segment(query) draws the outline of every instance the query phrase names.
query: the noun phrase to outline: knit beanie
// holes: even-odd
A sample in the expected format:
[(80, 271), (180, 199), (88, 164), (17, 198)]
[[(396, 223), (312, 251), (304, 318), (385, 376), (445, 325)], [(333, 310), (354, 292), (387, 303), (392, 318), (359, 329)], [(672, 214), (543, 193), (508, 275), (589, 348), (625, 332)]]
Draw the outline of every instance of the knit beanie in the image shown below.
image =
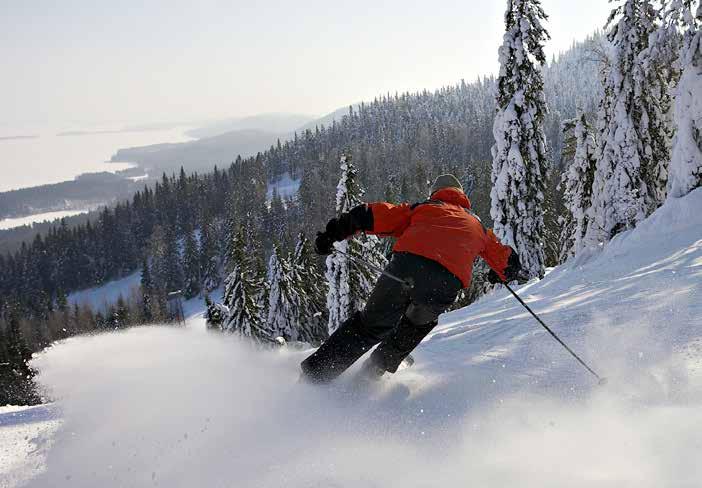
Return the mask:
[(432, 195), (439, 190), (444, 188), (451, 187), (456, 188), (463, 191), (462, 185), (456, 177), (450, 174), (444, 174), (437, 177), (433, 184), (431, 190)]

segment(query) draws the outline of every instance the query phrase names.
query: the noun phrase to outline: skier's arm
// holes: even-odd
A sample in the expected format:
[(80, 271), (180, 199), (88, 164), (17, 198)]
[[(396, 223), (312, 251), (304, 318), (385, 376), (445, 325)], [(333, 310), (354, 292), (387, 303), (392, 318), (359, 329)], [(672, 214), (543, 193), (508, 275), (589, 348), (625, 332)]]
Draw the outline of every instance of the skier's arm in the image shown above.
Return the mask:
[(367, 205), (363, 204), (353, 208), (348, 213), (343, 213), (337, 218), (331, 219), (327, 224), (324, 232), (319, 232), (315, 240), (315, 251), (321, 255), (329, 255), (332, 251), (334, 242), (342, 241), (360, 231), (366, 231), (372, 229), (373, 225), (373, 216), (371, 210)]
[(485, 234), (485, 246), (480, 255), (487, 263), (501, 281), (512, 281), (517, 278), (521, 267), (518, 255), (511, 247), (501, 244), (495, 235), (492, 229), (488, 229)]
[(399, 236), (410, 223), (410, 208), (408, 204), (396, 205), (384, 202), (363, 204), (353, 208), (347, 213), (343, 213), (337, 218), (330, 220), (326, 227), (326, 233), (336, 241), (341, 241), (359, 232), (388, 236)]
[(382, 236), (387, 236), (400, 237), (405, 230), (410, 224), (411, 208), (408, 204), (395, 205), (385, 202), (378, 202), (369, 204), (372, 216), (371, 227), (367, 232)]
[(366, 204), (362, 204), (353, 208), (349, 212), (343, 213), (337, 218), (333, 218), (328, 222), (324, 233), (329, 236), (334, 241), (341, 241), (361, 231), (371, 231), (373, 224), (373, 216), (371, 210)]
[(382, 202), (378, 203), (364, 204), (355, 207), (350, 211), (330, 220), (327, 224), (325, 232), (319, 233), (315, 241), (315, 250), (320, 254), (325, 255), (331, 253), (333, 242), (344, 240), (360, 231), (383, 236), (399, 236), (409, 224), (411, 210), (408, 204), (397, 205)]

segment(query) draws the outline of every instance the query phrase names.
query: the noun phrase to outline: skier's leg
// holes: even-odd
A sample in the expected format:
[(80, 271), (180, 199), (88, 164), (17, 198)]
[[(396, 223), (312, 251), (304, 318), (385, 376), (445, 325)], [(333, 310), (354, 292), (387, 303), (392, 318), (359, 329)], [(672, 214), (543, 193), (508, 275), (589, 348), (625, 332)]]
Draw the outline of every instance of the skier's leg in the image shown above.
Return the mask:
[(398, 325), (392, 332), (385, 337), (370, 357), (366, 366), (368, 370), (396, 372), (399, 365), (437, 324), (439, 315), (447, 310), (455, 300), (456, 295), (462, 286), (460, 281), (444, 267), (437, 263), (418, 256), (411, 256), (406, 259), (412, 262), (412, 268), (415, 274), (413, 278), (415, 285), (411, 293), (411, 302)]
[(348, 319), (311, 355), (301, 363), (302, 372), (307, 380), (317, 383), (326, 383), (332, 381), (379, 341), (363, 333), (361, 325), (361, 312), (356, 312)]
[(428, 307), (411, 304), (406, 314), (395, 329), (382, 341), (369, 358), (367, 368), (374, 367), (381, 371), (396, 372), (400, 364), (438, 323), (437, 318), (445, 309), (438, 310)]
[[(409, 300), (409, 293), (400, 284), (385, 276), (381, 276), (369, 298), (365, 308), (362, 312), (357, 312), (346, 321), (310, 356), (301, 363), (302, 372), (308, 380), (318, 383), (326, 383), (332, 381), (352, 365), (355, 361), (392, 331), (399, 321), (407, 307)], [(392, 263), (387, 267), (392, 273)]]

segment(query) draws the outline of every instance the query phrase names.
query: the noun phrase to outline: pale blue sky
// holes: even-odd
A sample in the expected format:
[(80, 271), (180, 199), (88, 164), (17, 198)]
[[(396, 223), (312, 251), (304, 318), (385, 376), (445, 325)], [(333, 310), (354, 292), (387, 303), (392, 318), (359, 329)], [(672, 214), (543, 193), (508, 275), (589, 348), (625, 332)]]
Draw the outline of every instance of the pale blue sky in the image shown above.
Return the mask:
[[(497, 51), (503, 31), (504, 0), (435, 0), (430, 2), (363, 0), (348, 2), (311, 0), (287, 1), (226, 1), (204, 0), (192, 2), (0, 0), (0, 55), (2, 71), (0, 78), (0, 123), (7, 125), (34, 123), (118, 122), (132, 123), (246, 115), (267, 112), (294, 112), (320, 115), (347, 104), (388, 92), (434, 88), (497, 71)], [(547, 47), (549, 53), (559, 52), (604, 24), (611, 5), (605, 0), (542, 0), (550, 19), (547, 25), (553, 38)]]

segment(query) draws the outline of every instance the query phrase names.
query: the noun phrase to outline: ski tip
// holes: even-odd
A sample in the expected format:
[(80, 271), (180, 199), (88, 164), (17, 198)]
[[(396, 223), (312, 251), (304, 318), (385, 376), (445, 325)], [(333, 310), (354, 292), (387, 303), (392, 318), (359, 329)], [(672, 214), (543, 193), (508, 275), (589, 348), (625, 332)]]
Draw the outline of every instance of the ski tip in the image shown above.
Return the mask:
[(599, 386), (603, 386), (607, 384), (608, 383), (608, 379), (604, 377), (600, 377), (602, 378), (599, 378), (598, 383)]

